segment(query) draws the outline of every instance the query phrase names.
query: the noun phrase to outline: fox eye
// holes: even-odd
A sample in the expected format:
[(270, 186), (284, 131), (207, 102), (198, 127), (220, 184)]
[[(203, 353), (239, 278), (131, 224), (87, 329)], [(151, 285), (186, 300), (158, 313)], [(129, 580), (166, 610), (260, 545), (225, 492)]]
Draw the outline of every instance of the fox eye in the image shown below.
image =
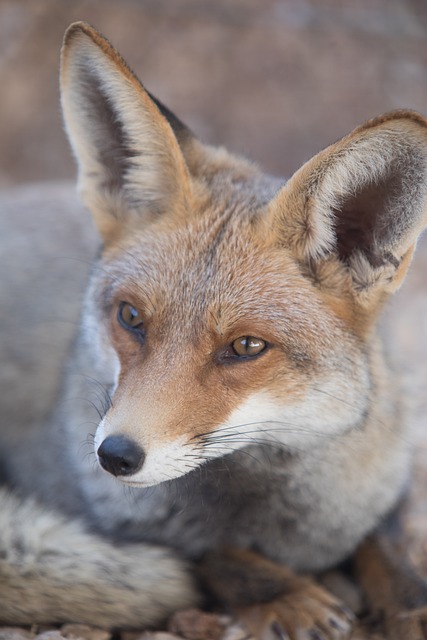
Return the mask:
[(119, 322), (124, 328), (128, 330), (142, 332), (144, 327), (142, 319), (139, 313), (133, 306), (126, 302), (121, 302), (119, 307), (118, 314), (118, 318)]
[(233, 341), (231, 345), (234, 354), (240, 357), (252, 357), (258, 355), (266, 349), (267, 345), (265, 341), (261, 339), (250, 336), (243, 336)]

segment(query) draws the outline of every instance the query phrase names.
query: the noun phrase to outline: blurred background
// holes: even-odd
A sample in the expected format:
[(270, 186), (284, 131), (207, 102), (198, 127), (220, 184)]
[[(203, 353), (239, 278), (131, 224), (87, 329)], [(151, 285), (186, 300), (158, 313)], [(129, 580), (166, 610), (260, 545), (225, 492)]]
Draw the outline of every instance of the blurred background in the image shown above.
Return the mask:
[(72, 178), (76, 172), (62, 129), (58, 93), (58, 59), (63, 32), (70, 22), (85, 19), (108, 36), (146, 85), (206, 142), (226, 144), (230, 149), (248, 155), (274, 174), (289, 175), (306, 159), (366, 119), (391, 109), (407, 107), (427, 113), (427, 0), (36, 0), (0, 0), (0, 187), (31, 181)]

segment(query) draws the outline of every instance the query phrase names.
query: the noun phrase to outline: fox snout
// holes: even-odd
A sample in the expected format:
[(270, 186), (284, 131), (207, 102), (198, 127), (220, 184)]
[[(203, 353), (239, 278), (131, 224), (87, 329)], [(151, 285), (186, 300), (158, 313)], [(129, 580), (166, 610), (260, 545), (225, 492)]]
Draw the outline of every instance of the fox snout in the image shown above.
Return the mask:
[(113, 435), (105, 438), (97, 450), (98, 460), (103, 469), (115, 476), (129, 476), (134, 474), (141, 469), (145, 459), (145, 454), (141, 447), (131, 439), (121, 435)]

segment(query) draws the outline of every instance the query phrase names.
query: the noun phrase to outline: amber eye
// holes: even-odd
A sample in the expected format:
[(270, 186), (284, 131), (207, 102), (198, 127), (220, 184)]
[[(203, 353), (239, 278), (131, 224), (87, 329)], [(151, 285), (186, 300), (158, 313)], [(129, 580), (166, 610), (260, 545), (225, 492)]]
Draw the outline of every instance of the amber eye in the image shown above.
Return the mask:
[(119, 307), (118, 314), (118, 319), (120, 323), (125, 329), (135, 331), (141, 332), (144, 328), (143, 321), (139, 313), (133, 306), (126, 302), (122, 302)]
[(231, 345), (232, 349), (237, 356), (242, 357), (251, 357), (255, 356), (259, 354), (266, 349), (267, 345), (265, 341), (259, 338), (248, 336), (243, 336), (233, 341)]

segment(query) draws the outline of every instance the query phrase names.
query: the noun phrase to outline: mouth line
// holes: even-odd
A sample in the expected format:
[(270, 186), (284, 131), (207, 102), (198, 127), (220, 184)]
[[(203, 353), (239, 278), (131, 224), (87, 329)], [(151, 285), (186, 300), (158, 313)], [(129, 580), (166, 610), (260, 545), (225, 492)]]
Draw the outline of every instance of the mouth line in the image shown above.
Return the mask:
[(123, 480), (120, 476), (116, 478), (123, 484), (130, 487), (139, 488), (146, 488), (150, 487), (155, 486), (156, 483), (145, 482), (137, 481), (132, 481), (124, 479)]

